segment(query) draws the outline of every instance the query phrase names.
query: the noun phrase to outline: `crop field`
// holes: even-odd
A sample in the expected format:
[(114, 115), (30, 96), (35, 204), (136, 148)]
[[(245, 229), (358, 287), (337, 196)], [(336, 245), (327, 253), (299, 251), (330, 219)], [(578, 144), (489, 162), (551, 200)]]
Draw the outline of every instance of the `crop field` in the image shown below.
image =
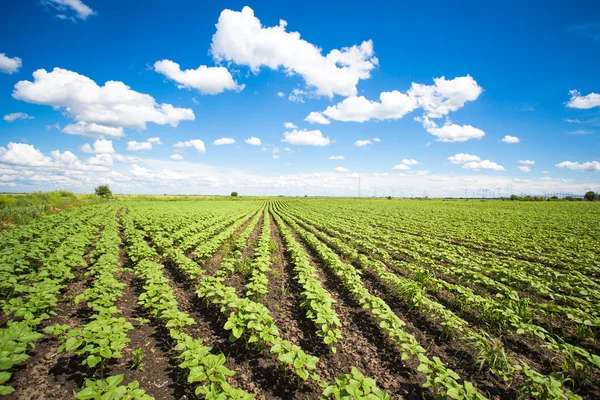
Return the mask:
[(133, 198), (71, 208), (1, 233), (0, 239), (0, 393), (10, 399), (179, 399), (183, 398), (230, 399), (493, 399), (600, 399), (600, 207), (596, 203), (296, 198), (179, 199)]

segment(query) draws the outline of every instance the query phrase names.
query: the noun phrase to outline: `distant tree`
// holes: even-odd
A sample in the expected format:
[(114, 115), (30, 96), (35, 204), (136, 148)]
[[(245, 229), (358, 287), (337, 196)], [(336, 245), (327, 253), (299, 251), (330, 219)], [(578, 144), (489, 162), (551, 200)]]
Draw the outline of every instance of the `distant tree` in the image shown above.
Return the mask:
[(234, 191), (232, 192), (231, 193), (231, 197), (236, 197), (238, 196), (238, 192)]
[(596, 198), (597, 194), (593, 191), (589, 191), (584, 194), (584, 196), (585, 200), (589, 201), (593, 201)]
[(389, 200), (392, 200), (392, 196), (387, 196), (388, 201)]
[(95, 194), (103, 198), (105, 198), (107, 199), (112, 197), (112, 192), (109, 187), (108, 185), (101, 185), (95, 188)]

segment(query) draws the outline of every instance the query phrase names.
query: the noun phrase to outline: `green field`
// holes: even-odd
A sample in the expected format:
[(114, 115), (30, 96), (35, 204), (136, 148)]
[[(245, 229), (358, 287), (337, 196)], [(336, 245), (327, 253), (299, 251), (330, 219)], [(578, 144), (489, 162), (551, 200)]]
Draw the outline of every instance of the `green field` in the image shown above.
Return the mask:
[(528, 398), (551, 399), (600, 398), (600, 203), (437, 200), (290, 198), (218, 198), (136, 197), (68, 208), (3, 232), (0, 238), (0, 392), (11, 398), (116, 398), (299, 399)]

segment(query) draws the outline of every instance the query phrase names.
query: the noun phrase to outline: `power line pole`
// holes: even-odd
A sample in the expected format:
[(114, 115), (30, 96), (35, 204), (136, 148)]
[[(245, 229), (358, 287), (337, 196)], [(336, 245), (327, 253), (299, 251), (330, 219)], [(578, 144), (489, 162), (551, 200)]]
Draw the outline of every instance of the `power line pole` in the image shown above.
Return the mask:
[(358, 196), (360, 199), (361, 195), (361, 188), (360, 175), (358, 178)]

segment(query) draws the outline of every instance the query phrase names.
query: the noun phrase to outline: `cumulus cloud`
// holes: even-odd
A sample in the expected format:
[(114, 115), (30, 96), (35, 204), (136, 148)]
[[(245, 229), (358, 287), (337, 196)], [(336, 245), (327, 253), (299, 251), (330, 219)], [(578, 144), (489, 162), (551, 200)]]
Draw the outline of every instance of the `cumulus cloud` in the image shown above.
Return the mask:
[(377, 142), (381, 142), (381, 139), (376, 137), (372, 139), (374, 140), (372, 141)]
[(21, 58), (17, 57), (10, 58), (4, 53), (0, 53), (0, 72), (10, 75), (18, 71), (18, 69), (22, 66), (22, 62)]
[(496, 163), (489, 160), (483, 160), (481, 161), (471, 161), (464, 164), (463, 163), (463, 168), (467, 169), (478, 170), (489, 170), (502, 171), (506, 169), (502, 166)]
[(261, 145), (261, 141), (259, 138), (255, 137), (251, 137), (247, 139), (246, 138), (245, 143), (256, 146), (260, 146)]
[(343, 156), (331, 156), (327, 158), (330, 160), (343, 160), (346, 158)]
[(413, 159), (403, 159), (402, 162), (403, 165), (415, 165), (420, 163), (417, 160)]
[(280, 91), (277, 93), (278, 97), (284, 97), (285, 95), (285, 93), (284, 93)]
[[(91, 15), (95, 14), (95, 11), (85, 4), (80, 0), (42, 0), (42, 4), (50, 5), (56, 9), (60, 13), (56, 16), (62, 19), (70, 19), (74, 20), (74, 18), (85, 20)], [(74, 17), (70, 17), (67, 16), (66, 13), (70, 13), (74, 14)]]
[(437, 137), (436, 141), (443, 142), (462, 142), (473, 139), (480, 139), (485, 136), (485, 132), (470, 125), (461, 126), (448, 121), (440, 128), (434, 121), (426, 117), (422, 118), (417, 117), (415, 119), (423, 124), (427, 132)]
[(600, 94), (595, 93), (593, 92), (583, 97), (580, 92), (576, 90), (571, 90), (569, 93), (571, 96), (570, 100), (567, 102), (566, 106), (570, 108), (583, 109), (589, 109), (594, 108), (600, 106)]
[(393, 167), (392, 166), (392, 170), (410, 170), (410, 167), (408, 165), (404, 164), (398, 164)]
[(183, 160), (183, 156), (179, 154), (173, 154), (170, 156), (171, 160), (179, 161)]
[(64, 127), (61, 131), (68, 134), (74, 135), (78, 135), (87, 137), (100, 138), (108, 137), (115, 138), (119, 138), (124, 136), (124, 131), (122, 127), (112, 127), (101, 125), (94, 123), (89, 123), (81, 121), (74, 124), (70, 124)]
[(520, 142), (520, 139), (517, 137), (507, 135), (503, 137), (502, 142), (509, 144), (515, 144)]
[(87, 160), (88, 164), (92, 165), (96, 165), (100, 166), (109, 167), (113, 166), (113, 157), (109, 154), (99, 154), (97, 155), (92, 157)]
[(220, 138), (215, 140), (213, 143), (214, 145), (218, 146), (225, 145), (234, 144), (237, 142), (232, 138), (227, 138), (223, 137), (225, 138)]
[(288, 97), (288, 100), (299, 103), (305, 103), (304, 97), (310, 97), (311, 95), (309, 92), (296, 88), (291, 91), (291, 92)]
[(361, 147), (372, 144), (371, 140), (358, 140), (354, 142), (354, 145), (358, 147)]
[(33, 166), (47, 166), (51, 165), (51, 161), (49, 157), (44, 156), (42, 152), (37, 149), (32, 145), (21, 143), (16, 143), (10, 142), (6, 148), (0, 146), (0, 162), (9, 164)]
[(195, 116), (191, 109), (178, 108), (166, 103), (158, 104), (152, 96), (134, 91), (122, 82), (116, 81), (108, 81), (101, 87), (88, 77), (60, 68), (54, 68), (50, 73), (41, 68), (33, 73), (34, 81), (21, 81), (16, 84), (12, 95), (16, 99), (36, 104), (48, 105), (58, 109), (64, 109), (65, 113), (78, 121), (114, 127), (125, 127), (139, 129), (145, 129), (148, 122), (155, 123), (161, 125), (169, 124), (174, 127), (184, 120), (194, 120)]
[(170, 60), (166, 60), (157, 61), (154, 65), (155, 71), (178, 83), (178, 89), (195, 89), (199, 91), (203, 94), (218, 94), (228, 90), (240, 91), (244, 89), (245, 85), (238, 85), (234, 80), (230, 72), (224, 67), (210, 67), (202, 65), (195, 69), (181, 70), (180, 65)]
[(341, 167), (336, 167), (335, 170), (336, 172), (345, 173), (350, 172), (350, 170), (346, 168), (339, 166)]
[(34, 119), (34, 117), (22, 112), (18, 112), (9, 114), (3, 116), (4, 121), (9, 122), (13, 122), (19, 119), (26, 119), (24, 120), (30, 119)]
[(285, 122), (284, 125), (285, 128), (288, 129), (298, 129), (298, 127), (294, 124), (291, 122)]
[(332, 97), (336, 94), (344, 96), (354, 96), (357, 92), (358, 80), (370, 78), (370, 71), (377, 66), (378, 61), (374, 54), (372, 41), (364, 41), (361, 45), (332, 50), (327, 55), (323, 56), (319, 47), (300, 38), (299, 32), (286, 32), (287, 21), (280, 20), (279, 25), (271, 27), (263, 26), (250, 7), (244, 7), (241, 12), (226, 10), (222, 11), (216, 26), (217, 30), (212, 39), (211, 52), (216, 61), (230, 61), (236, 64), (249, 66), (256, 74), (263, 66), (276, 70), (283, 68), (288, 75), (299, 74), (309, 87), (315, 87), (316, 94)]
[[(406, 114), (417, 108), (417, 104), (415, 100), (408, 95), (397, 91), (380, 93), (380, 102), (368, 100), (363, 96), (355, 97), (357, 96), (348, 97), (336, 105), (327, 107), (328, 108), (321, 113), (329, 118), (334, 120), (346, 122), (350, 121), (355, 122), (365, 122), (371, 119), (383, 120), (390, 119), (400, 119)], [(319, 116), (313, 116), (314, 120)]]
[(194, 147), (200, 154), (204, 154), (206, 152), (206, 148), (204, 143), (202, 140), (198, 139), (195, 139), (187, 141), (184, 142), (180, 141), (176, 142), (173, 146), (175, 148), (189, 148)]
[(128, 141), (127, 146), (127, 150), (130, 151), (147, 151), (152, 150), (153, 143), (147, 142)]
[(433, 118), (440, 118), (463, 107), (466, 102), (476, 100), (483, 90), (471, 76), (458, 77), (447, 81), (444, 76), (438, 78), (434, 78), (434, 85), (428, 85), (413, 83), (409, 91), (409, 96), (415, 100), (418, 106), (424, 109), (426, 117)]
[(88, 153), (103, 154), (111, 154), (115, 153), (111, 140), (105, 140), (99, 139), (93, 142), (93, 147), (86, 143), (80, 148), (82, 152)]
[(154, 144), (161, 145), (163, 144), (160, 138), (159, 137), (155, 137), (153, 138), (149, 138), (147, 141), (150, 143)]
[(531, 170), (531, 168), (527, 166), (523, 165), (522, 166), (518, 166), (518, 169), (523, 172), (530, 172)]
[(477, 156), (464, 153), (459, 153), (449, 157), (448, 156), (448, 160), (453, 164), (462, 164), (473, 161), (481, 161), (480, 157)]
[(306, 118), (304, 120), (310, 123), (313, 124), (316, 124), (314, 123), (326, 125), (331, 123), (330, 122), (327, 118), (324, 117), (322, 113), (318, 112), (310, 112)]
[(518, 163), (525, 165), (534, 165), (535, 163), (535, 161), (529, 160), (518, 160)]
[(274, 159), (278, 159), (279, 157), (280, 156), (275, 154), (272, 156)]
[(577, 171), (592, 172), (596, 172), (600, 171), (600, 162), (596, 161), (586, 162), (583, 163), (567, 161), (563, 161), (563, 162), (556, 164), (556, 167), (561, 168), (565, 168)]
[(284, 139), (281, 141), (296, 145), (324, 146), (330, 145), (330, 141), (329, 137), (324, 137), (320, 130), (299, 130), (295, 129), (290, 132), (284, 132)]

